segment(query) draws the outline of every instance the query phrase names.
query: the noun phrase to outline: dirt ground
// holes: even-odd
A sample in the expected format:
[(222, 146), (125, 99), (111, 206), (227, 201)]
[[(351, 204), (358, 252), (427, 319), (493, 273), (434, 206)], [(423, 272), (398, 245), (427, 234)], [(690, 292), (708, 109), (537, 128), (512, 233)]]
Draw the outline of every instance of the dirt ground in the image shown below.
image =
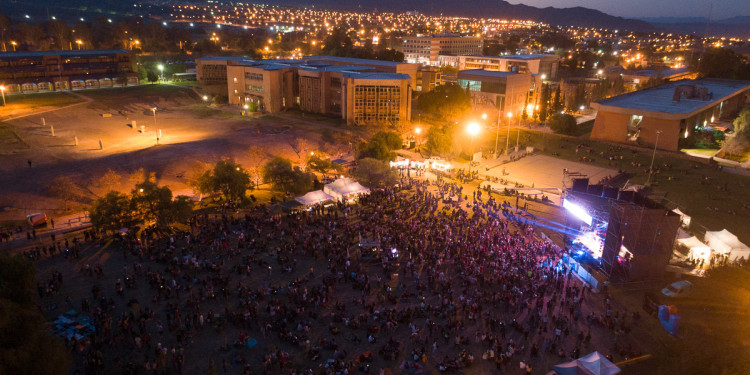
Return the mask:
[[(140, 168), (154, 173), (158, 184), (168, 186), (174, 191), (187, 191), (184, 179), (196, 162), (213, 163), (224, 157), (233, 157), (241, 163), (247, 161), (247, 149), (254, 145), (262, 146), (269, 156), (283, 156), (295, 161), (302, 161), (288, 143), (295, 138), (304, 138), (307, 149), (300, 154), (322, 147), (320, 132), (328, 127), (340, 132), (349, 130), (328, 126), (327, 122), (287, 116), (242, 116), (209, 107), (191, 89), (167, 85), (147, 85), (134, 87), (80, 91), (90, 102), (36, 115), (31, 115), (0, 123), (0, 222), (22, 219), (29, 213), (47, 212), (49, 216), (61, 215), (60, 210), (65, 204), (45, 193), (50, 181), (59, 176), (70, 176), (84, 191), (70, 206), (75, 209), (77, 203), (86, 204), (101, 194), (92, 183), (110, 168), (124, 177), (120, 190), (127, 191), (133, 184), (126, 176)], [(159, 145), (156, 138), (160, 132)]]

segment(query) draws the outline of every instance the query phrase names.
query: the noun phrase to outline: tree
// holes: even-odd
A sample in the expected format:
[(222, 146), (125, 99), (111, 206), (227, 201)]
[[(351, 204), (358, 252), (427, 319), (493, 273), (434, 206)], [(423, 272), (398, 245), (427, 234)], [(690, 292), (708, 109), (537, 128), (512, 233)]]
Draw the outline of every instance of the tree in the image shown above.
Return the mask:
[(47, 188), (48, 193), (54, 197), (63, 200), (65, 205), (65, 209), (68, 210), (68, 203), (82, 195), (82, 190), (73, 180), (73, 179), (67, 176), (59, 176), (54, 178)]
[(437, 114), (445, 118), (450, 118), (459, 117), (471, 110), (471, 97), (463, 88), (456, 84), (450, 84), (442, 85), (437, 87), (432, 91), (420, 94), (417, 100), (417, 108), (425, 112)]
[(551, 112), (554, 113), (560, 112), (562, 109), (564, 101), (564, 99), (562, 96), (561, 89), (560, 85), (558, 85), (555, 91), (552, 101), (551, 108)]
[(280, 157), (276, 157), (265, 164), (262, 172), (264, 181), (271, 184), (275, 190), (282, 191), (289, 191), (297, 194), (301, 194), (311, 190), (314, 184), (314, 175), (303, 171), (298, 167), (293, 168), (290, 160)]
[(623, 77), (620, 75), (618, 75), (612, 85), (612, 90), (611, 88), (612, 93), (611, 96), (619, 95), (625, 92), (625, 86)]
[(389, 161), (394, 160), (396, 156), (394, 152), (391, 151), (385, 141), (381, 139), (373, 139), (368, 142), (362, 142), (358, 145), (357, 150), (357, 159), (368, 158), (372, 158), (380, 160)]
[(153, 220), (158, 226), (163, 227), (169, 224), (169, 210), (171, 209), (172, 197), (172, 192), (167, 186), (160, 187), (155, 183), (148, 181), (137, 184), (131, 193), (130, 208), (134, 215), (134, 219), (148, 223)]
[(158, 75), (152, 70), (148, 70), (147, 73), (147, 79), (150, 83), (154, 83), (158, 81)]
[(543, 123), (547, 120), (548, 114), (548, 108), (550, 97), (550, 90), (548, 84), (543, 84), (541, 89), (540, 96), (539, 120)]
[(0, 333), (0, 374), (32, 374), (47, 375), (67, 373), (71, 363), (70, 359), (61, 341), (50, 334), (39, 308), (35, 305), (36, 283), (35, 267), (30, 260), (19, 255), (11, 255), (6, 252), (0, 252)]
[(120, 185), (122, 177), (116, 172), (109, 168), (97, 181), (96, 183), (98, 187), (104, 189), (106, 193), (115, 189), (115, 187)]
[(739, 113), (737, 118), (733, 122), (734, 132), (738, 134), (743, 133), (750, 132), (750, 107), (746, 107), (741, 109)]
[(90, 209), (90, 218), (91, 222), (94, 227), (108, 231), (116, 231), (121, 228), (130, 226), (133, 216), (131, 211), (130, 200), (127, 195), (115, 191), (111, 191), (103, 197), (96, 200)]
[(251, 146), (248, 150), (249, 164), (248, 172), (254, 183), (254, 187), (257, 189), (260, 183), (262, 176), (262, 168), (264, 164), (269, 158), (269, 154), (262, 148), (258, 146)]
[(365, 158), (358, 161), (358, 166), (352, 173), (355, 178), (365, 186), (372, 187), (376, 187), (381, 186), (386, 187), (390, 187), (397, 183), (398, 177), (395, 171), (384, 161), (371, 158)]
[(315, 154), (308, 159), (307, 164), (308, 169), (312, 171), (317, 172), (324, 174), (331, 170), (340, 170), (339, 164), (333, 164), (329, 158), (325, 158), (319, 155), (320, 154)]
[(570, 135), (574, 135), (577, 129), (576, 119), (572, 115), (566, 114), (554, 113), (549, 120), (549, 125), (552, 130), (557, 133), (562, 134)]
[(402, 148), (403, 141), (401, 137), (398, 133), (390, 131), (380, 131), (373, 136), (372, 140), (377, 141), (382, 141), (386, 146), (390, 150), (394, 150)]
[(437, 155), (446, 156), (450, 154), (453, 148), (453, 139), (454, 127), (450, 124), (445, 124), (442, 126), (431, 126), (427, 135), (427, 142), (425, 143), (425, 147), (431, 155)]
[(210, 194), (221, 193), (226, 199), (233, 200), (240, 200), (245, 197), (245, 193), (250, 187), (250, 179), (247, 173), (239, 164), (232, 160), (228, 159), (223, 159), (216, 164), (212, 170), (207, 170), (199, 179), (198, 185), (201, 192)]

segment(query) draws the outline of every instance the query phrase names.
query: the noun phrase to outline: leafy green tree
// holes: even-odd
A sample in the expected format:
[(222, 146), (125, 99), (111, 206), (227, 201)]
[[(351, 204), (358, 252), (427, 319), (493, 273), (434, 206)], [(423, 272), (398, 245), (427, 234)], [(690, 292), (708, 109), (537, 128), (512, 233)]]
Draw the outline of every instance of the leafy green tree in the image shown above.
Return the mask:
[(383, 139), (373, 139), (368, 142), (363, 142), (358, 145), (357, 150), (357, 159), (368, 158), (372, 158), (380, 160), (388, 161), (395, 160), (396, 154), (390, 150), (388, 146)]
[(417, 108), (425, 112), (437, 114), (445, 118), (452, 118), (461, 116), (471, 110), (471, 98), (462, 87), (452, 83), (436, 87), (433, 91), (420, 94), (417, 100)]
[(540, 94), (539, 115), (539, 119), (542, 123), (546, 122), (548, 115), (548, 109), (550, 98), (550, 89), (548, 84), (543, 84), (541, 90)]
[(130, 199), (124, 194), (114, 191), (110, 191), (107, 195), (94, 201), (89, 213), (91, 222), (94, 227), (108, 231), (115, 231), (121, 228), (129, 226), (133, 220), (133, 217), (130, 204)]
[(450, 124), (445, 124), (442, 126), (433, 126), (429, 129), (425, 146), (429, 153), (432, 155), (448, 156), (453, 150), (453, 142), (454, 126)]
[(551, 129), (555, 132), (560, 134), (573, 135), (576, 133), (577, 127), (576, 120), (572, 115), (566, 114), (554, 113), (550, 118), (548, 123)]
[(0, 333), (0, 374), (28, 374), (49, 375), (67, 373), (71, 363), (70, 359), (61, 341), (50, 334), (48, 330), (44, 319), (35, 303), (36, 299), (36, 278), (34, 266), (30, 260), (18, 255), (11, 255), (6, 252), (0, 252)]
[(552, 111), (550, 112), (555, 113), (559, 112), (563, 109), (564, 101), (564, 97), (562, 96), (561, 89), (560, 85), (558, 85), (555, 91), (552, 101), (551, 107)]
[(622, 94), (625, 92), (625, 86), (623, 77), (619, 74), (616, 79), (614, 81), (612, 85), (611, 92), (612, 92), (611, 96), (614, 96)]
[(169, 224), (169, 212), (172, 202), (172, 192), (167, 186), (160, 187), (155, 183), (150, 181), (146, 181), (135, 185), (135, 189), (131, 192), (130, 209), (134, 213), (134, 217), (140, 221), (146, 222), (155, 221), (158, 226), (163, 227)]
[(330, 159), (322, 156), (318, 154), (315, 154), (308, 159), (307, 164), (308, 169), (312, 171), (317, 172), (324, 174), (328, 173), (330, 171), (338, 171), (342, 168), (337, 164), (333, 163)]
[(358, 161), (357, 168), (352, 173), (354, 178), (365, 186), (372, 187), (390, 187), (397, 183), (398, 177), (396, 173), (385, 161), (372, 158), (363, 158)]
[(250, 187), (250, 178), (248, 174), (239, 164), (232, 160), (228, 159), (223, 159), (216, 164), (213, 169), (205, 172), (198, 180), (199, 191), (210, 194), (219, 193), (223, 195), (226, 199), (235, 200), (240, 200), (245, 197), (245, 193)]
[(147, 74), (147, 79), (150, 83), (154, 83), (158, 81), (158, 75), (152, 70), (148, 70), (146, 74)]
[(380, 131), (374, 135), (372, 139), (374, 141), (382, 141), (386, 146), (390, 150), (396, 150), (401, 148), (403, 143), (401, 136), (397, 132), (389, 131)]
[(743, 133), (750, 132), (750, 107), (744, 107), (739, 113), (737, 118), (733, 122), (734, 131), (738, 134)]
[(604, 99), (608, 96), (609, 91), (611, 82), (607, 79), (603, 79), (598, 82), (594, 87), (592, 91), (592, 101), (596, 102), (597, 101)]
[(283, 190), (292, 183), (294, 178), (292, 164), (290, 160), (282, 157), (277, 156), (269, 161), (263, 166), (262, 173), (263, 182), (270, 183), (277, 190)]

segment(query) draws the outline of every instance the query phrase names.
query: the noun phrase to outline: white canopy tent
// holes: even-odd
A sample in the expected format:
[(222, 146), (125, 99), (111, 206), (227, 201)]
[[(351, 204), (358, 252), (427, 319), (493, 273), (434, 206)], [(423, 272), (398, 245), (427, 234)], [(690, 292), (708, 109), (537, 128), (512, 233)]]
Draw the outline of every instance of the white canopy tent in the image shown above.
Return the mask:
[(300, 197), (296, 197), (295, 200), (306, 206), (310, 206), (328, 201), (334, 200), (335, 198), (321, 190), (315, 190), (317, 191), (312, 191)]
[(340, 178), (330, 183), (325, 185), (323, 191), (325, 193), (330, 195), (339, 201), (343, 201), (362, 194), (369, 194), (370, 190), (357, 182), (349, 178)]
[(707, 231), (704, 237), (706, 243), (715, 251), (722, 254), (726, 254), (730, 260), (736, 260), (743, 256), (747, 259), (750, 254), (750, 248), (739, 240), (737, 237), (727, 230), (725, 229), (721, 231)]
[(678, 239), (677, 242), (683, 246), (687, 247), (690, 251), (689, 256), (696, 258), (708, 260), (711, 254), (711, 248), (707, 245), (701, 242), (697, 237), (693, 236), (691, 237)]
[(572, 361), (553, 366), (553, 370), (560, 375), (613, 375), (621, 372), (620, 368), (618, 367), (601, 354), (595, 351), (585, 356)]
[(686, 228), (690, 226), (691, 222), (691, 217), (687, 215), (678, 208), (677, 208), (673, 210), (673, 212), (681, 216), (681, 225)]

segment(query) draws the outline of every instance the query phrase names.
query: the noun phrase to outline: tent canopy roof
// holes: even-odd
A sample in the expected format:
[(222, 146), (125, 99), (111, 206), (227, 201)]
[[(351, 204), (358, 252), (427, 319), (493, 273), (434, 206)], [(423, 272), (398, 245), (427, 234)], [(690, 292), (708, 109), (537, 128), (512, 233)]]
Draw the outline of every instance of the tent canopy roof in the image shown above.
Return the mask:
[(692, 250), (706, 249), (710, 249), (710, 247), (702, 242), (696, 237), (692, 236), (693, 237), (678, 239), (677, 241), (682, 245)]
[(721, 253), (728, 253), (734, 250), (748, 249), (748, 246), (738, 240), (737, 236), (736, 236), (724, 228), (722, 231), (707, 231), (704, 238), (711, 248)]
[(576, 360), (553, 366), (553, 370), (560, 375), (612, 375), (620, 373), (621, 371), (617, 366), (599, 353), (595, 351), (587, 355)]
[(304, 205), (312, 205), (323, 202), (324, 202), (336, 199), (334, 197), (326, 193), (321, 190), (315, 190), (308, 193), (300, 197), (296, 197), (295, 200), (300, 203)]

